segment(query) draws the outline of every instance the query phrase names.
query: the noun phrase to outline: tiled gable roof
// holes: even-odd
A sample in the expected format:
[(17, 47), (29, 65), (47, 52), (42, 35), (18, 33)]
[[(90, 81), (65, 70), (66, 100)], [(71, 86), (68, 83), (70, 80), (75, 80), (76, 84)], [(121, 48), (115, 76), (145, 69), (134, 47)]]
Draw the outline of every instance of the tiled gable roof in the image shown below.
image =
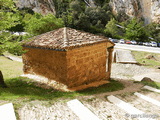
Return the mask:
[[(97, 43), (106, 42), (111, 42), (108, 39), (103, 36), (100, 36), (85, 32), (70, 28), (63, 27), (65, 28), (60, 28), (53, 31), (48, 32), (31, 38), (31, 41), (24, 44), (23, 46), (30, 47), (44, 48), (51, 49), (56, 49), (65, 50), (74, 48), (82, 46), (89, 45)], [(112, 43), (113, 45), (114, 47), (114, 43)]]

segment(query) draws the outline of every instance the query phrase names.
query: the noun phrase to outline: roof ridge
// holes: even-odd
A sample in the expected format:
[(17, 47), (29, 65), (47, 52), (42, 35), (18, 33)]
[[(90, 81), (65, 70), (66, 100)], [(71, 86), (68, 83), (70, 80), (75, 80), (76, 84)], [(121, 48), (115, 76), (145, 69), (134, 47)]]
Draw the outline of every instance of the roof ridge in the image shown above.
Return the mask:
[(67, 27), (62, 28), (64, 29), (63, 34), (64, 32), (64, 37), (63, 35), (64, 39), (63, 37), (64, 43), (64, 47), (68, 46), (69, 44), (67, 32)]

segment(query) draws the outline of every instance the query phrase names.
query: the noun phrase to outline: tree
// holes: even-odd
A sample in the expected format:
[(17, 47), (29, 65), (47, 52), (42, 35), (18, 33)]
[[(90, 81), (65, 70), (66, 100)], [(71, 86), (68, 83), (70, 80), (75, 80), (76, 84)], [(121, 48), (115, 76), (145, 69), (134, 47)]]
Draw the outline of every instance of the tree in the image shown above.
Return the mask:
[(142, 41), (147, 41), (148, 40), (148, 36), (146, 31), (144, 27), (144, 23), (141, 21), (135, 18), (134, 18), (130, 20), (128, 25), (126, 27), (126, 31), (125, 36), (127, 39), (139, 41), (144, 42)]
[(19, 23), (19, 15), (17, 10), (12, 0), (6, 0), (8, 1), (4, 0), (1, 0), (0, 3), (0, 31), (8, 29), (15, 26)]
[(160, 24), (155, 23), (151, 23), (147, 25), (146, 24), (145, 28), (148, 32), (148, 36), (149, 36), (155, 40), (156, 42), (160, 42)]
[(35, 13), (32, 17), (31, 15), (29, 20), (27, 19), (26, 21), (24, 18), (25, 25), (26, 23), (25, 27), (25, 31), (31, 34), (32, 35), (37, 35), (53, 30), (64, 26), (63, 20), (60, 18), (56, 18), (54, 15), (50, 14), (49, 14), (45, 16), (40, 15), (42, 14)]
[(119, 31), (120, 31), (118, 27), (116, 26), (117, 22), (115, 19), (111, 19), (107, 24), (105, 27), (105, 30), (104, 30), (107, 35), (111, 37), (116, 38), (118, 35)]
[[(8, 42), (8, 38), (10, 38), (10, 34), (7, 34), (3, 37), (4, 34), (2, 34), (7, 32), (3, 32), (10, 28), (16, 26), (19, 22), (18, 23), (19, 17), (19, 15), (17, 10), (12, 0), (1, 0), (0, 3), (0, 32), (1, 30), (0, 37), (0, 50), (3, 51), (8, 50), (9, 48), (6, 43), (8, 43), (7, 40)], [(0, 86), (5, 87), (6, 87), (6, 83), (5, 85), (3, 77), (1, 70), (0, 71)]]

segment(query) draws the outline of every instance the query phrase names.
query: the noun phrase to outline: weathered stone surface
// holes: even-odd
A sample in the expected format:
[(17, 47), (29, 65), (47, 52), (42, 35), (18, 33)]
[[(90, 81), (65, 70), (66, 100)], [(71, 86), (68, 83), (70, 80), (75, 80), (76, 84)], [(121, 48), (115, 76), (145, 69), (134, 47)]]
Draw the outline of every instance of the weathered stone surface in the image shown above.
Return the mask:
[(113, 11), (113, 12), (117, 14), (118, 13), (123, 12), (132, 17), (143, 17), (145, 19), (145, 23), (156, 22), (156, 23), (160, 23), (160, 0), (111, 0), (110, 3), (111, 7), (112, 5)]
[(33, 10), (35, 12), (43, 14), (51, 13), (55, 14), (56, 13), (54, 4), (53, 0), (18, 0), (16, 3), (16, 5), (20, 8), (29, 8)]
[(137, 62), (131, 53), (131, 51), (127, 50), (123, 50), (119, 49), (121, 50), (116, 50), (115, 55), (117, 64), (118, 63), (124, 63), (137, 64)]

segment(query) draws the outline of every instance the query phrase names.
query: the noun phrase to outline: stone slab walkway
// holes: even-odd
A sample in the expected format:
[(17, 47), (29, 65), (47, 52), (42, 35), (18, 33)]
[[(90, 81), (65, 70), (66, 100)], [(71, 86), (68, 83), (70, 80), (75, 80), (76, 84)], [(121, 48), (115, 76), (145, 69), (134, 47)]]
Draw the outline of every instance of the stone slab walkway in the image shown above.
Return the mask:
[(131, 53), (131, 51), (127, 50), (125, 50), (117, 49), (115, 52), (116, 61), (114, 62), (119, 63), (124, 63), (137, 64), (137, 62)]

